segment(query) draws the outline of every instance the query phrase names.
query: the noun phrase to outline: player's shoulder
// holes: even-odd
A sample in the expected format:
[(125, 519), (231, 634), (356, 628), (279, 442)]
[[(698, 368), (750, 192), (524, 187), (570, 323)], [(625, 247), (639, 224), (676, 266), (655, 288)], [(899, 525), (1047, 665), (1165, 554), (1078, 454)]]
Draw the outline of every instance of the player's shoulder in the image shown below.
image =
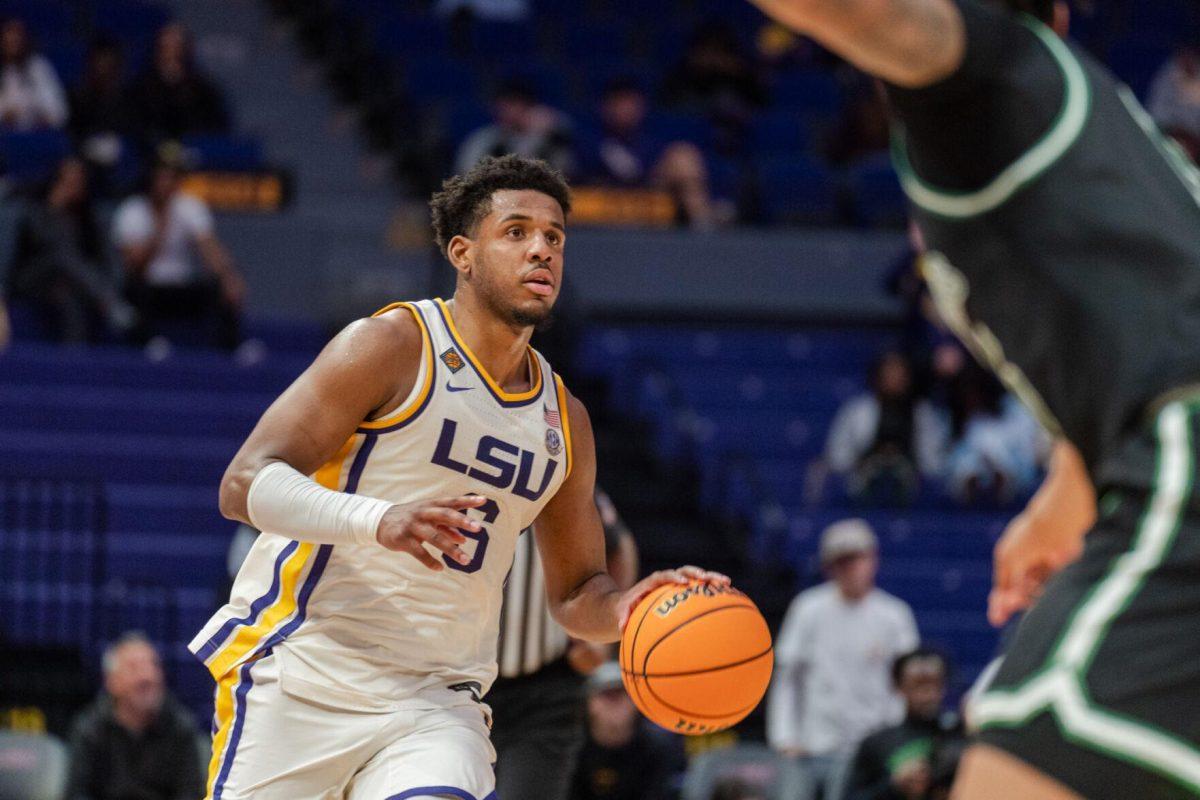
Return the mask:
[(399, 360), (417, 362), (425, 345), (425, 333), (410, 303), (397, 303), (386, 307), (372, 316), (361, 318), (350, 323), (335, 336), (328, 349), (341, 358), (355, 359), (369, 369)]

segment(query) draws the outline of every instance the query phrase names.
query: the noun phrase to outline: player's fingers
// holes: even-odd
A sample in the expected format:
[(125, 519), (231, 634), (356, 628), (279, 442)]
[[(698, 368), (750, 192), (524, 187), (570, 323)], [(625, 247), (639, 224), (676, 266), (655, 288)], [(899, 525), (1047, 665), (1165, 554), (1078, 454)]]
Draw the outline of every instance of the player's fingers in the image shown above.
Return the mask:
[(461, 512), (446, 507), (430, 507), (422, 510), (418, 515), (421, 520), (430, 524), (456, 529), (460, 528), (474, 532), (478, 532), (483, 528), (479, 522), (470, 518)]
[(418, 536), (459, 563), (464, 565), (470, 562), (470, 557), (458, 545), (447, 530), (430, 525), (423, 525), (419, 530)]
[(445, 507), (453, 509), (460, 509), (479, 508), (487, 502), (487, 498), (483, 497), (479, 495), (471, 494), (431, 501), (425, 505), (432, 507)]
[(443, 563), (432, 555), (426, 549), (419, 541), (409, 540), (409, 547), (405, 548), (407, 552), (419, 561), (425, 566), (434, 571), (442, 571), (444, 567)]
[(689, 565), (678, 568), (678, 572), (686, 576), (691, 580), (696, 580), (724, 586), (730, 585), (731, 579), (727, 576), (721, 573), (706, 570), (697, 566)]

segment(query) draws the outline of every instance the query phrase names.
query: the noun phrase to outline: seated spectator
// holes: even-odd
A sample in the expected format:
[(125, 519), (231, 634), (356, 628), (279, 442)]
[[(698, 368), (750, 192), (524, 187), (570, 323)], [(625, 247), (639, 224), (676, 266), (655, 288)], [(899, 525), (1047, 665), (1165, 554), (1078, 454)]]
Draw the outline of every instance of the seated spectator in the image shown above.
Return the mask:
[(1148, 105), (1150, 113), (1165, 133), (1179, 141), (1194, 161), (1200, 162), (1200, 38), (1180, 47), (1176, 54), (1163, 66), (1153, 81), (1149, 92)]
[(890, 140), (889, 113), (882, 94), (875, 82), (859, 77), (849, 100), (843, 109), (831, 135), (827, 149), (827, 155), (831, 163), (838, 165), (847, 165), (865, 157), (885, 152), (888, 148)]
[(570, 797), (574, 800), (658, 800), (667, 796), (667, 779), (675, 761), (645, 730), (640, 716), (624, 688), (619, 665), (614, 662), (607, 662), (599, 667), (587, 680), (587, 738), (578, 760)]
[(860, 499), (875, 501), (906, 501), (914, 494), (919, 476), (933, 477), (940, 473), (946, 442), (946, 425), (934, 407), (916, 396), (910, 364), (901, 353), (890, 352), (883, 355), (872, 368), (869, 392), (848, 400), (839, 410), (832, 424), (826, 447), (827, 465), (834, 473), (845, 477), (850, 494)]
[(692, 36), (681, 61), (668, 76), (662, 90), (664, 99), (669, 106), (701, 110), (710, 115), (726, 135), (731, 136), (744, 129), (755, 109), (765, 105), (768, 99), (764, 81), (756, 64), (745, 51), (731, 27), (722, 21), (702, 25)]
[(119, 293), (119, 278), (109, 261), (106, 246), (92, 207), (86, 168), (80, 159), (72, 157), (64, 160), (37, 199), (31, 203), (19, 224), (10, 275), (12, 294), (32, 301), (44, 309), (51, 321), (56, 339), (64, 343), (82, 343), (93, 339), (93, 319), (102, 319), (113, 332), (124, 335), (133, 325), (137, 315)]
[(184, 26), (178, 23), (169, 23), (157, 33), (151, 65), (138, 82), (134, 92), (137, 107), (141, 110), (145, 132), (155, 142), (196, 134), (226, 132), (231, 125), (224, 98), (214, 84), (200, 72), (195, 63), (190, 36)]
[(146, 193), (126, 199), (116, 211), (113, 236), (125, 268), (127, 297), (140, 314), (142, 323), (135, 335), (140, 344), (165, 334), (162, 326), (181, 323), (190, 327), (203, 326), (202, 333), (208, 333), (207, 327), (215, 324), (214, 344), (233, 351), (240, 343), (240, 321), (245, 285), (229, 254), (215, 234), (212, 214), (204, 201), (181, 191), (182, 167), (178, 158), (169, 154), (159, 159), (148, 176)]
[(586, 145), (580, 159), (580, 182), (633, 188), (656, 187), (669, 192), (678, 205), (682, 222), (698, 228), (712, 227), (715, 216), (703, 154), (694, 144), (682, 141), (670, 142), (657, 141), (645, 132), (644, 125), (647, 114), (647, 96), (634, 80), (618, 80), (609, 85), (604, 92), (599, 111), (601, 130)]
[(969, 362), (952, 384), (950, 401), (953, 439), (946, 461), (946, 477), (950, 492), (964, 502), (991, 501), (1006, 503), (1031, 491), (1037, 482), (1041, 466), (1049, 456), (1050, 439), (1034, 419), (1015, 397), (1007, 393), (995, 377), (974, 362)]
[(124, 77), (124, 60), (119, 44), (112, 40), (100, 40), (93, 44), (88, 54), (84, 75), (80, 83), (71, 93), (71, 131), (87, 160), (103, 170), (112, 169), (121, 158), (125, 147), (135, 146), (141, 138), (139, 114)]
[(53, 65), (45, 58), (34, 51), (27, 28), (21, 20), (11, 17), (0, 24), (0, 128), (22, 131), (61, 127), (67, 122), (68, 108), (63, 88)]
[(497, 91), (492, 104), (494, 122), (469, 134), (459, 147), (455, 160), (455, 172), (464, 174), (485, 157), (511, 154), (542, 159), (560, 171), (570, 174), (574, 172), (571, 125), (563, 114), (540, 103), (533, 89), (519, 81), (508, 81)]
[(70, 738), (70, 776), (67, 800), (193, 800), (204, 795), (204, 786), (197, 743), (198, 730), (190, 714), (167, 692), (159, 656), (152, 644), (140, 633), (128, 633), (107, 648), (103, 655), (104, 693), (76, 718)]
[(902, 720), (903, 708), (894, 691), (890, 671), (894, 658), (916, 648), (919, 638), (913, 613), (905, 602), (875, 587), (878, 566), (878, 542), (868, 523), (853, 518), (833, 524), (820, 537), (819, 556), (829, 581), (800, 593), (790, 605), (776, 641), (776, 669), (767, 701), (767, 734), (770, 745), (785, 755), (800, 759), (822, 794), (837, 768), (866, 735)]
[(942, 655), (933, 650), (919, 649), (898, 657), (891, 670), (897, 691), (905, 698), (906, 714), (903, 722), (870, 735), (860, 745), (850, 768), (845, 800), (942, 800), (948, 797), (960, 757), (966, 745), (965, 735), (957, 715), (942, 710), (948, 676), (948, 664)]

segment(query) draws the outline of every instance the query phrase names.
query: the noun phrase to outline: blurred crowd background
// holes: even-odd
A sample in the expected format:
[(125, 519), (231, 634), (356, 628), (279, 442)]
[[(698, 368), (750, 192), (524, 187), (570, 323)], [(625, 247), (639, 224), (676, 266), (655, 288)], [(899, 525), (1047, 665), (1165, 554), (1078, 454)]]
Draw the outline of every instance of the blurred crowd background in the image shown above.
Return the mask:
[[(198, 797), (212, 682), (183, 645), (223, 598), (251, 531), (236, 532), (216, 511), (218, 477), (255, 420), (339, 325), (395, 300), (451, 292), (450, 276), (431, 246), (425, 200), (444, 178), (486, 156), (512, 152), (547, 159), (573, 180), (577, 200), (559, 321), (536, 340), (590, 408), (597, 431), (601, 481), (635, 536), (644, 570), (689, 561), (729, 572), (778, 630), (776, 679), (767, 703), (738, 729), (684, 741), (646, 727), (607, 664), (587, 678), (587, 732), (572, 797), (707, 800), (823, 796), (829, 800), (944, 797), (962, 742), (959, 702), (999, 646), (984, 617), (992, 543), (1037, 485), (1050, 445), (1028, 414), (948, 335), (913, 267), (920, 245), (889, 162), (886, 110), (874, 85), (814, 44), (772, 24), (742, 0), (0, 0), (0, 454), (0, 730), (0, 774), (51, 766), (77, 799)], [(1200, 156), (1200, 18), (1189, 0), (1078, 0), (1072, 37), (1112, 67), (1193, 160)], [(828, 642), (833, 634), (864, 643), (865, 661)]]

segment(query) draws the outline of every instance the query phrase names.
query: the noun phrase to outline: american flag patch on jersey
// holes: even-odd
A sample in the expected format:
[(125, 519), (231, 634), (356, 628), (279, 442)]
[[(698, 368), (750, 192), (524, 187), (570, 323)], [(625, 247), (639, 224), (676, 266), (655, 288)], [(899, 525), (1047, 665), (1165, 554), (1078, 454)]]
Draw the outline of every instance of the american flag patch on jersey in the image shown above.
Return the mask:
[(544, 419), (547, 424), (555, 428), (561, 428), (561, 416), (559, 412), (551, 410), (548, 405), (544, 404)]

